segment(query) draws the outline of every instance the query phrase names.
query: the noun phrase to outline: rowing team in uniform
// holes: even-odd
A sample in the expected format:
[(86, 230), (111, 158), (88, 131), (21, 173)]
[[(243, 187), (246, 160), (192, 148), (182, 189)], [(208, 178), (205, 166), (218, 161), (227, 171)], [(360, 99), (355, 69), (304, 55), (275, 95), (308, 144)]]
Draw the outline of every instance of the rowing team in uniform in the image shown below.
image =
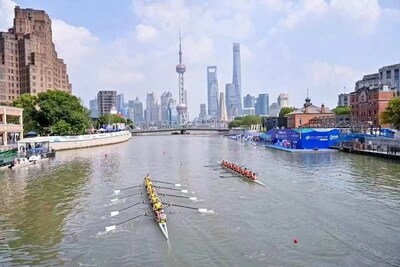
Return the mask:
[(166, 223), (167, 219), (167, 217), (163, 209), (163, 205), (158, 196), (152, 183), (149, 175), (145, 175), (147, 176), (143, 179), (145, 180), (145, 184), (149, 198), (149, 200), (152, 204), (153, 210), (154, 211), (157, 218), (157, 222), (160, 223)]
[(233, 163), (228, 161), (222, 160), (222, 162), (221, 164), (225, 167), (234, 171), (252, 180), (258, 180), (258, 178), (255, 173), (253, 173), (250, 169), (249, 171), (246, 167), (242, 167)]

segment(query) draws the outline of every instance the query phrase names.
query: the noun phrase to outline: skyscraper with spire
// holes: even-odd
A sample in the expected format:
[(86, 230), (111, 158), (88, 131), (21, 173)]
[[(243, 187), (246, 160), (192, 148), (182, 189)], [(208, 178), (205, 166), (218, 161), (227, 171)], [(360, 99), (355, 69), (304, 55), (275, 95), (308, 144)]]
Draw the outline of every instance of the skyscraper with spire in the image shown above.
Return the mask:
[(176, 72), (178, 73), (179, 77), (179, 95), (178, 97), (179, 103), (176, 108), (178, 113), (178, 123), (182, 125), (187, 123), (188, 118), (187, 113), (187, 105), (186, 100), (187, 96), (187, 92), (184, 88), (184, 74), (186, 70), (186, 66), (182, 63), (182, 57), (181, 40), (181, 36), (179, 33), (179, 63), (176, 67)]
[(232, 83), (235, 87), (235, 91), (237, 110), (238, 114), (234, 115), (241, 116), (242, 114), (242, 91), (241, 84), (242, 86), (241, 79), (241, 69), (240, 48), (240, 44), (238, 43), (233, 43), (233, 79)]

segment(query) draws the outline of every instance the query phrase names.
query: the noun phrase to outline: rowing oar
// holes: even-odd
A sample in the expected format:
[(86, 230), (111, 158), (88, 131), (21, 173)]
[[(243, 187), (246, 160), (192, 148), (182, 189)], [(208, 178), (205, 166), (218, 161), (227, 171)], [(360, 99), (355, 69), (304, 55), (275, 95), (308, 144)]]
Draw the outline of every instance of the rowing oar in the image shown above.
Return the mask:
[(154, 186), (155, 188), (166, 189), (170, 190), (179, 191), (183, 193), (188, 193), (188, 190), (184, 189), (184, 190), (174, 188), (166, 187), (158, 186)]
[(196, 210), (200, 212), (201, 213), (213, 212), (211, 211), (213, 210), (209, 210), (205, 208), (198, 208), (187, 206), (180, 205), (176, 204), (162, 203), (169, 206), (171, 206), (185, 208)]
[(115, 230), (116, 228), (116, 226), (123, 224), (127, 222), (138, 218), (144, 216), (149, 216), (147, 215), (149, 214), (145, 213), (134, 217), (121, 222), (114, 225), (104, 227), (106, 228), (106, 232), (108, 232), (112, 230)]
[(124, 196), (120, 198), (111, 199), (111, 202), (115, 202), (122, 199), (134, 196), (141, 194), (143, 194), (143, 192), (139, 192), (141, 193), (137, 193)]
[(118, 215), (121, 211), (125, 210), (138, 205), (141, 204), (146, 203), (143, 201), (136, 203), (132, 205), (126, 207), (116, 211), (112, 211), (110, 214), (111, 217)]
[(141, 185), (135, 185), (137, 186), (133, 186), (125, 188), (114, 190), (114, 193), (117, 194), (118, 194), (122, 191), (134, 188), (141, 187)]
[(220, 164), (215, 164), (211, 165), (206, 165), (203, 167), (211, 167), (220, 166)]
[(158, 180), (153, 180), (151, 181), (165, 184), (173, 185), (177, 187), (181, 187), (182, 185), (181, 184), (177, 184), (169, 182), (162, 181)]
[(191, 200), (197, 200), (197, 197), (191, 197), (183, 196), (168, 194), (160, 194), (163, 196), (168, 196), (180, 198), (183, 198)]
[(238, 178), (239, 176), (240, 175), (230, 176), (224, 176), (220, 175), (220, 178)]

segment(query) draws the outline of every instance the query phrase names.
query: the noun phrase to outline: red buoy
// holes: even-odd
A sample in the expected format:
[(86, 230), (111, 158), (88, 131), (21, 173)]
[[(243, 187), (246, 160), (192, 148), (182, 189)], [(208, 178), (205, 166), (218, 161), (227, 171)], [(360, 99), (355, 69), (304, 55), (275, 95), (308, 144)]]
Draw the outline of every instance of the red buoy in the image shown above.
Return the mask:
[(293, 240), (294, 244), (297, 244), (299, 242), (297, 241), (299, 240), (295, 239)]

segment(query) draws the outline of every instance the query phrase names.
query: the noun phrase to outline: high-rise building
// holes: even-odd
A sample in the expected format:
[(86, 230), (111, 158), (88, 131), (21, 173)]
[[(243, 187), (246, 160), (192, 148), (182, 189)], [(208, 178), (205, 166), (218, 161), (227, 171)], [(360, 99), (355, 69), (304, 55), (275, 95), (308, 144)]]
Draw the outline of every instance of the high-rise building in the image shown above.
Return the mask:
[(350, 106), (350, 94), (347, 94), (343, 93), (338, 95), (338, 104), (336, 105), (341, 106)]
[(144, 120), (143, 115), (143, 105), (141, 101), (140, 101), (138, 97), (135, 98), (137, 99), (128, 101), (128, 107), (132, 109), (133, 109), (134, 117), (133, 121), (136, 123), (142, 122)]
[(145, 121), (151, 122), (152, 121), (156, 121), (157, 113), (156, 115), (157, 106), (158, 106), (155, 94), (152, 91), (151, 93), (147, 93), (146, 104), (146, 108), (144, 113), (144, 117)]
[(200, 104), (200, 110), (199, 119), (201, 120), (205, 120), (207, 117), (206, 104)]
[(269, 116), (274, 117), (278, 116), (279, 113), (281, 108), (280, 107), (278, 104), (279, 103), (272, 103), (269, 107)]
[(227, 121), (228, 119), (227, 112), (226, 108), (225, 101), (224, 93), (222, 91), (220, 94), (220, 102), (219, 119), (221, 121)]
[(268, 116), (269, 114), (269, 95), (267, 94), (259, 94), (259, 95), (256, 101), (255, 108), (255, 114), (261, 116)]
[(236, 102), (238, 110), (238, 116), (242, 116), (242, 90), (241, 71), (241, 67), (240, 48), (240, 44), (238, 43), (234, 43), (233, 46), (233, 78), (232, 82), (235, 86)]
[(208, 92), (207, 90), (208, 108), (208, 114), (210, 117), (217, 118), (218, 116), (219, 109), (218, 100), (219, 95), (218, 97), (219, 92), (218, 87), (217, 70), (217, 66), (208, 66), (207, 69), (207, 86)]
[(179, 34), (179, 63), (176, 67), (176, 72), (178, 73), (179, 77), (179, 92), (178, 99), (179, 103), (176, 107), (178, 114), (178, 122), (181, 124), (185, 124), (188, 122), (187, 109), (188, 109), (187, 104), (187, 92), (184, 88), (184, 74), (186, 70), (186, 66), (182, 63), (182, 56), (181, 41), (181, 37)]
[(0, 103), (7, 104), (11, 103), (22, 94), (29, 93), (33, 95), (50, 90), (62, 90), (70, 93), (72, 89), (67, 72), (67, 68), (62, 59), (58, 58), (52, 38), (51, 20), (44, 10), (22, 9), (17, 5), (14, 11), (15, 15), (13, 27), (6, 32), (0, 32)]
[(169, 103), (174, 101), (171, 93), (166, 91), (166, 92), (163, 93), (160, 98), (161, 98), (161, 108), (160, 106), (161, 112), (161, 120), (163, 121), (167, 121), (169, 120), (169, 116), (168, 107)]
[(288, 94), (284, 93), (282, 93), (278, 96), (277, 101), (277, 103), (280, 108), (289, 107), (288, 100)]
[(121, 93), (117, 95), (117, 104), (116, 106), (117, 112), (124, 114), (125, 112), (125, 108), (124, 97), (123, 93)]
[(247, 94), (244, 98), (243, 96), (244, 108), (254, 108), (255, 106), (255, 97), (250, 95), (251, 94)]
[(167, 107), (168, 115), (167, 121), (171, 123), (175, 123), (178, 122), (178, 114), (176, 108), (176, 100), (169, 102)]
[(227, 115), (229, 119), (233, 119), (235, 116), (239, 116), (239, 111), (237, 102), (236, 92), (236, 88), (234, 84), (226, 84), (225, 87), (225, 101), (226, 105)]
[(97, 96), (98, 106), (99, 116), (111, 113), (112, 108), (113, 109), (116, 109), (117, 101), (117, 92), (115, 91), (99, 91)]
[(96, 99), (94, 99), (89, 101), (89, 109), (91, 113), (91, 118), (97, 118), (99, 117), (98, 110), (99, 112), (98, 107), (98, 100)]
[(127, 119), (129, 119), (133, 122), (135, 122), (134, 109), (129, 107), (127, 109)]

